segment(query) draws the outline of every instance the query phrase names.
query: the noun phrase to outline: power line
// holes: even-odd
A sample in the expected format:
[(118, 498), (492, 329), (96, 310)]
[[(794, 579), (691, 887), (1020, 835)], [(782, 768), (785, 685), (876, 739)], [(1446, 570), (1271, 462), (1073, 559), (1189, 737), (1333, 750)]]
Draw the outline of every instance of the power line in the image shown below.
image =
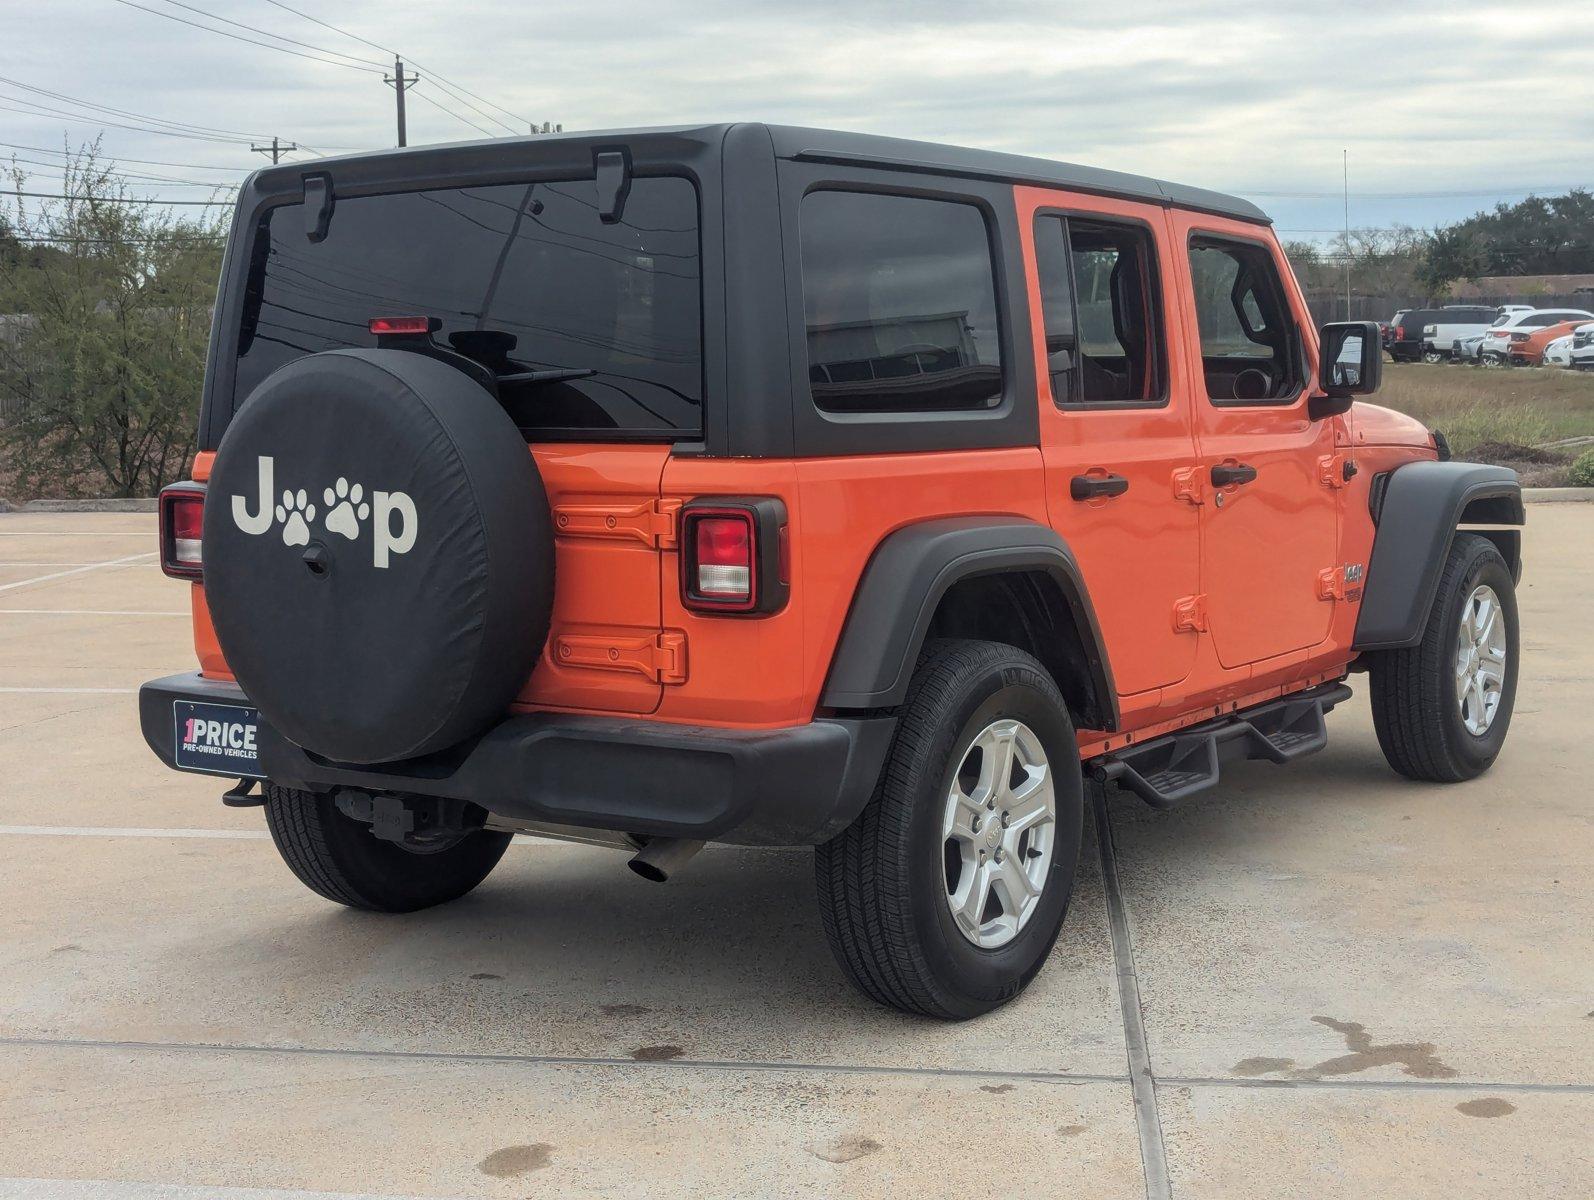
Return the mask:
[[(1586, 189), (1588, 184), (1560, 184), (1554, 185), (1524, 186), (1494, 190), (1462, 190), (1415, 192), (1351, 192), (1351, 198), (1361, 200), (1429, 199), (1481, 197), (1486, 198), (1573, 191)], [(1262, 191), (1242, 188), (1237, 190), (1241, 195), (1271, 198), (1340, 199), (1342, 192), (1314, 192)]]
[(359, 66), (349, 62), (340, 62), (295, 50), (268, 42), (264, 42), (199, 23), (177, 15), (136, 3), (132, 0), (115, 0), (117, 3), (199, 29), (249, 44), (275, 50), (320, 63), (368, 73), (381, 74), (381, 68)]
[(207, 235), (187, 233), (174, 233), (168, 236), (156, 238), (99, 237), (87, 236), (8, 236), (7, 240), (30, 244), (105, 244), (116, 243), (139, 244), (164, 244), (178, 242), (209, 243), (219, 244), (225, 240), (225, 235)]
[[(419, 70), (426, 70), (431, 79), (446, 90), (463, 94), (453, 97), (473, 109), (480, 115), (518, 133), (520, 128), (499, 121), (463, 98), (467, 96), (491, 107), (522, 124), (526, 124), (526, 119), (510, 110), (476, 93), (411, 59), (411, 64)], [(280, 0), (264, 0), (269, 4), (334, 32), (398, 58), (397, 51), (288, 5)]]
[(396, 55), (396, 51), (371, 41), (359, 35), (350, 32), (302, 11), (292, 8), (278, 0), (265, 0), (278, 8), (310, 21), (327, 29), (362, 43), (389, 55)]
[(271, 38), (366, 66), (381, 68), (381, 64), (292, 38), (227, 18), (196, 7), (181, 0), (165, 0), (166, 3), (188, 10), (208, 19), (226, 24)]
[(465, 124), (489, 137), (499, 136), (491, 130), (486, 129), (458, 113), (454, 112), (435, 101), (424, 93), (415, 93), (416, 97), (430, 104)]
[(54, 200), (74, 200), (84, 203), (112, 203), (171, 206), (221, 207), (232, 207), (236, 201), (159, 200), (130, 197), (95, 197), (16, 190), (0, 190), (0, 196), (10, 196)]
[[(160, 183), (174, 186), (216, 188), (236, 188), (239, 183), (232, 181), (202, 181), (119, 171), (109, 168), (96, 168), (82, 172), (86, 174), (128, 181), (138, 181), (148, 183)], [(61, 170), (70, 164), (57, 163), (14, 157), (7, 161)], [(111, 162), (114, 167), (114, 160), (106, 160)]]
[[(118, 155), (110, 156), (113, 162), (195, 169), (240, 172), (250, 172), (254, 167), (228, 166), (155, 160), (141, 160)], [(44, 153), (70, 159), (74, 156), (71, 152), (31, 146), (0, 141), (0, 146), (37, 153)]]
[[(114, 115), (190, 132), (219, 133), (247, 139), (256, 136), (247, 132), (169, 120), (84, 100), (70, 95), (49, 90), (1, 75), (0, 81), (10, 86), (83, 108), (87, 108)], [(45, 107), (29, 100), (23, 100), (19, 102)]]
[[(248, 145), (248, 139), (244, 139), (189, 133), (143, 125), (136, 125), (100, 119), (91, 114), (74, 114), (36, 104), (30, 101), (17, 101), (32, 106), (28, 108), (19, 108), (6, 104), (0, 104), (0, 110), (11, 111), (34, 117), (48, 116), (103, 128), (108, 127), (207, 142)], [(0, 99), (16, 99), (11, 97), (0, 97)]]

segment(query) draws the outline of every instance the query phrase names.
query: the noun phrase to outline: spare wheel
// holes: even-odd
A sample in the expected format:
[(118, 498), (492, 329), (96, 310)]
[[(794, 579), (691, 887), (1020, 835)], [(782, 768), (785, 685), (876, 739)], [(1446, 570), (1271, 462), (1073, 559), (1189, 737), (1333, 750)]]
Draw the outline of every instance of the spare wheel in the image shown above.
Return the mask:
[(444, 749), (482, 730), (503, 712), (530, 675), (546, 635), (553, 595), (552, 535), (545, 489), (524, 439), (493, 396), (464, 373), (423, 353), (378, 349), (322, 352), (294, 360), (265, 379), (240, 407), (221, 442), (209, 481), (203, 533), (206, 597), (220, 647), (240, 686), (268, 724), (305, 749), (335, 761), (365, 764), (405, 759)]

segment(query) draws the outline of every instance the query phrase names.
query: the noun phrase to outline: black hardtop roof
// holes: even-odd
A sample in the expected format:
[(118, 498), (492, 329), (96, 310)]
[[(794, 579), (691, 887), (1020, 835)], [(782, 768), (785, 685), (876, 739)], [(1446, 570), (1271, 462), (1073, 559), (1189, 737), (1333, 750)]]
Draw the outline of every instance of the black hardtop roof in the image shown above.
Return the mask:
[[(1194, 210), (1269, 225), (1270, 219), (1257, 205), (1231, 195), (1154, 178), (1042, 158), (868, 134), (792, 126), (765, 125), (777, 158), (884, 168), (1046, 186)], [(701, 145), (722, 142), (732, 124), (564, 132), (372, 151), (263, 168), (253, 178), (266, 189), (318, 169), (375, 166), (400, 156), (445, 174), (469, 161), (499, 156), (518, 147), (547, 149), (562, 143), (672, 143)]]

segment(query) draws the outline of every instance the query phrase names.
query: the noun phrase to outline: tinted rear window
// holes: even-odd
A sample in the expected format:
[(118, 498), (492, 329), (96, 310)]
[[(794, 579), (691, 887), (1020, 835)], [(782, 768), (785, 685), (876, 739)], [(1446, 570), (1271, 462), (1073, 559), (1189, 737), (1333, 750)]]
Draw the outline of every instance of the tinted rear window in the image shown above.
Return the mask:
[[(275, 207), (261, 221), (240, 337), (234, 405), (277, 368), (309, 352), (377, 345), (367, 323), (382, 316), (431, 316), (442, 322), (434, 340), (496, 371), (505, 407), (530, 438), (696, 437), (701, 431), (702, 371), (698, 214), (695, 187), (683, 178), (635, 178), (619, 223), (600, 222), (594, 180), (431, 190), (337, 199), (327, 238), (318, 244), (307, 240), (302, 205)], [(515, 381), (504, 376), (558, 369), (590, 371), (590, 375), (551, 382)]]

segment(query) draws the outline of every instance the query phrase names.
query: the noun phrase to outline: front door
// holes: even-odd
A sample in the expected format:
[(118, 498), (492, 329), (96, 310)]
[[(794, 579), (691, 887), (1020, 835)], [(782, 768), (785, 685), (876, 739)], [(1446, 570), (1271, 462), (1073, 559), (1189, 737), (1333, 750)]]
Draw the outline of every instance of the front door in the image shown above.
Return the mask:
[(1189, 372), (1182, 355), (1171, 351), (1167, 332), (1178, 327), (1177, 306), (1170, 302), (1167, 224), (1161, 208), (1019, 187), (1017, 197), (1026, 250), (1038, 369), (1041, 440), (1050, 518), (1079, 561), (1101, 627), (1118, 693), (1127, 697), (1178, 683), (1192, 672), (1200, 635), (1176, 625), (1175, 612), (1200, 589), (1199, 511), (1176, 494), (1176, 478), (1194, 462)]
[(1196, 370), (1195, 432), (1202, 485), (1202, 571), (1206, 616), (1220, 663), (1232, 669), (1314, 646), (1327, 637), (1333, 606), (1320, 598), (1321, 575), (1336, 564), (1339, 491), (1327, 476), (1335, 468), (1334, 421), (1309, 419), (1306, 339), (1309, 317), (1275, 245), (1252, 226), (1175, 211), (1171, 220), (1180, 249), (1178, 269), (1190, 318), (1183, 324), (1185, 350)]

